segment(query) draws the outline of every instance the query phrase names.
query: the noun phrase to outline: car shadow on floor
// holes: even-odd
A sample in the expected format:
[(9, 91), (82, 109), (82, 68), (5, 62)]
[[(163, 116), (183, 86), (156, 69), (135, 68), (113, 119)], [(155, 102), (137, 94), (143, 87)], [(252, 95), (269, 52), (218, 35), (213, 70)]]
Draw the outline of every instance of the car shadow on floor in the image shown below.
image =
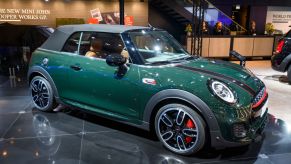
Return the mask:
[[(264, 136), (263, 139), (260, 141), (249, 144), (251, 145), (232, 148), (226, 148), (218, 150), (211, 148), (207, 146), (200, 152), (191, 157), (177, 156), (184, 159), (193, 158), (204, 160), (206, 159), (217, 160), (221, 162), (221, 160), (232, 161), (241, 160), (245, 160), (249, 162), (253, 162), (257, 160), (258, 156), (263, 153), (262, 150), (267, 149), (261, 147), (267, 144), (263, 142), (269, 142), (267, 139), (266, 141)], [(78, 110), (74, 110), (66, 108), (60, 112), (65, 114), (85, 121), (93, 124), (94, 125), (100, 125), (105, 127), (111, 129), (115, 130), (119, 132), (124, 132), (134, 137), (141, 137), (142, 142), (144, 139), (148, 140), (144, 142), (152, 142), (159, 143), (157, 138), (154, 133), (150, 132), (131, 126), (114, 121), (85, 112)], [(266, 126), (267, 131), (273, 131), (274, 129), (277, 131), (282, 132), (284, 128), (280, 127), (284, 125), (284, 123), (279, 124), (275, 123), (272, 114), (268, 117), (271, 118), (268, 125)], [(160, 147), (161, 149), (165, 149), (161, 146)], [(268, 132), (267, 135), (271, 135)], [(280, 121), (283, 122), (285, 121)]]

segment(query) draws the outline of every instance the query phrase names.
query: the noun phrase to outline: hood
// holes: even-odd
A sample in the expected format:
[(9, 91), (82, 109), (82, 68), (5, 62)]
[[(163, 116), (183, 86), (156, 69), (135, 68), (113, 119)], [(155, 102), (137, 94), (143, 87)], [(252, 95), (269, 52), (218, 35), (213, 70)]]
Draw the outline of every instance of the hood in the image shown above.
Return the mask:
[(236, 84), (237, 85), (245, 90), (251, 94), (254, 95), (261, 90), (263, 84), (255, 75), (245, 68), (237, 64), (219, 60), (209, 60), (202, 58), (198, 58), (198, 59), (188, 62), (190, 63), (183, 64), (176, 66), (180, 69), (185, 69), (183, 70), (190, 71), (205, 74), (213, 78), (219, 79), (225, 81)]

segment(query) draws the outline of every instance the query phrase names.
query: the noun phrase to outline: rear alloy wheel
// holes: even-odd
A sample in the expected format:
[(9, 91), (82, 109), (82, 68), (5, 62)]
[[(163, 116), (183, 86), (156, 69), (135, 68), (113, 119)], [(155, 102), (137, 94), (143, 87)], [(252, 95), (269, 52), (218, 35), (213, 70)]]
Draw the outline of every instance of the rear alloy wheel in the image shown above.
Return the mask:
[(162, 107), (158, 112), (155, 119), (155, 130), (157, 135), (159, 139), (163, 144), (164, 146), (175, 153), (183, 155), (190, 155), (195, 153), (199, 151), (204, 146), (205, 142), (205, 124), (203, 120), (199, 114), (192, 109), (184, 105), (178, 104), (169, 104)]
[(30, 83), (30, 91), (32, 99), (33, 102), (36, 108), (41, 111), (47, 111), (45, 112), (52, 111), (55, 106), (52, 88), (49, 82), (44, 78), (40, 76), (35, 76)]
[(291, 65), (290, 65), (287, 72), (288, 82), (290, 85), (291, 83)]

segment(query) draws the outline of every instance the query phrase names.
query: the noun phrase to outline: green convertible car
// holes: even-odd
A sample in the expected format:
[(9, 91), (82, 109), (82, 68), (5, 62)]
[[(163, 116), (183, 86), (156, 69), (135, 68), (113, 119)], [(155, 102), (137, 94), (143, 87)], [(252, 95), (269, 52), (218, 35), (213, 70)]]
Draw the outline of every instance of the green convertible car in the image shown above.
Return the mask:
[(52, 111), (59, 104), (93, 112), (101, 116), (154, 132), (165, 147), (178, 154), (189, 155), (198, 152), (207, 143), (216, 148), (237, 146), (249, 144), (260, 136), (265, 126), (267, 119), (267, 106), (268, 96), (265, 85), (253, 74), (241, 65), (215, 60), (209, 60), (199, 57), (189, 55), (172, 36), (163, 30), (147, 27), (112, 25), (72, 25), (59, 27), (45, 43), (32, 54), (28, 76), (32, 101), (37, 109), (43, 111)]

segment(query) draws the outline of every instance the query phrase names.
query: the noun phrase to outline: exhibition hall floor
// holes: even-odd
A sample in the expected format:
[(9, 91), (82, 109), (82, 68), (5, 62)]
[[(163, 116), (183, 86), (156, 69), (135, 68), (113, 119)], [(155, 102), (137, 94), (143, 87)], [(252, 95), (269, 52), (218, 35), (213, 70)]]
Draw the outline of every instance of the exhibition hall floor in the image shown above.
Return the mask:
[(210, 149), (204, 150), (195, 156), (187, 157), (176, 155), (166, 150), (157, 139), (147, 132), (130, 126), (124, 125), (83, 112), (67, 109), (57, 113), (47, 113), (35, 111), (28, 95), (28, 89), (25, 82), (17, 82), (15, 87), (11, 87), (11, 81), (7, 78), (0, 76), (0, 164), (22, 164), (26, 163), (33, 164), (62, 164), (117, 163), (128, 164), (143, 163), (147, 164), (158, 163), (162, 164), (171, 163), (176, 163), (180, 164), (187, 163), (260, 163), (264, 164), (273, 163), (289, 163), (291, 160), (291, 129), (287, 127), (291, 124), (291, 114), (290, 110), (291, 98), (291, 85), (286, 83), (286, 74), (279, 73), (270, 69), (270, 61), (248, 61), (247, 66), (260, 78), (264, 81), (267, 86), (269, 94), (269, 122), (266, 128), (262, 141), (252, 143), (249, 147), (230, 148), (219, 150)]

